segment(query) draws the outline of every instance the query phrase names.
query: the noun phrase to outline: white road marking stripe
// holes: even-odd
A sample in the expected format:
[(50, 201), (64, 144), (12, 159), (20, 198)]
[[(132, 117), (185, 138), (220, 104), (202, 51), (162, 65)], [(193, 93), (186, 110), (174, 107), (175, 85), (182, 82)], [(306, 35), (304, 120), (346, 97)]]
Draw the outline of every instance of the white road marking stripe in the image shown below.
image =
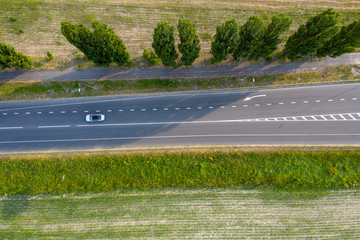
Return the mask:
[(209, 109), (213, 109), (213, 106), (209, 106)]
[(352, 100), (357, 100), (357, 98), (352, 98)]
[(122, 112), (123, 112), (123, 109), (120, 109), (117, 111)]
[(259, 104), (255, 104), (255, 106), (261, 106)]
[(77, 113), (77, 111), (72, 111), (72, 113)]
[(338, 115), (345, 120), (348, 120), (341, 114)]
[(323, 115), (319, 115), (325, 120), (327, 120)]
[(273, 105), (271, 103), (267, 103), (268, 107), (269, 106)]
[(281, 102), (280, 101), (279, 105), (283, 105), (285, 103)]
[(225, 106), (220, 106), (220, 108), (225, 108)]
[(154, 107), (153, 111), (157, 111), (156, 107), (155, 109)]
[(83, 112), (87, 113), (90, 111), (86, 110)]
[(322, 102), (320, 100), (316, 100), (316, 102)]
[(141, 109), (141, 111), (146, 111), (146, 109)]
[(304, 133), (300, 134), (225, 134), (203, 135), (188, 135), (164, 136), (130, 137), (105, 138), (100, 138), (78, 139), (62, 139), (30, 140), (8, 141), (1, 141), (0, 144), (8, 144), (29, 143), (33, 143), (56, 142), (69, 142), (90, 141), (100, 141), (123, 140), (146, 139), (160, 139), (183, 138), (198, 138), (221, 137), (305, 137), (328, 136), (360, 136), (360, 134), (356, 134), (352, 133), (348, 134), (344, 133), (331, 133), (327, 134), (317, 133)]
[(6, 130), (17, 129), (21, 129), (24, 127), (0, 127), (0, 130)]
[(70, 125), (58, 125), (54, 126), (38, 126), (38, 128), (63, 128), (70, 127)]
[(238, 107), (236, 106), (232, 106), (232, 108)]
[(175, 108), (175, 110), (179, 110), (179, 108)]
[(107, 110), (107, 112), (112, 112), (112, 110)]
[(356, 118), (350, 114), (347, 114), (354, 120), (356, 120)]
[(344, 101), (346, 99), (343, 98), (341, 99), (340, 100), (340, 101)]
[(248, 107), (248, 105), (243, 105), (243, 107)]
[(332, 102), (334, 100), (332, 99), (328, 99), (329, 102)]
[(308, 101), (303, 101), (303, 103), (308, 103)]
[(169, 110), (167, 109), (169, 108), (164, 108), (165, 111)]
[(291, 104), (296, 104), (296, 102), (291, 102)]
[(314, 119), (312, 120), (317, 120), (314, 116), (310, 116)]
[(296, 117), (292, 117), (293, 120), (297, 120)]
[(198, 107), (198, 109), (202, 109), (202, 107)]
[(357, 114), (360, 118), (360, 113), (358, 113)]
[(62, 114), (66, 113), (66, 111), (61, 111)]
[(302, 116), (303, 120), (308, 120), (303, 116)]
[(55, 112), (51, 111), (50, 110), (49, 114), (53, 114)]
[(332, 115), (329, 116), (331, 117), (335, 120), (339, 120), (336, 118)]
[(18, 115), (20, 113), (16, 112), (15, 111), (14, 115)]
[(29, 112), (24, 113), (28, 115), (31, 113)]
[(130, 111), (136, 111), (134, 109), (130, 109)]
[(96, 112), (100, 112), (100, 110), (96, 110)]
[(190, 107), (185, 108), (188, 110), (189, 110), (192, 108)]
[(37, 114), (42, 114), (42, 112), (37, 112)]

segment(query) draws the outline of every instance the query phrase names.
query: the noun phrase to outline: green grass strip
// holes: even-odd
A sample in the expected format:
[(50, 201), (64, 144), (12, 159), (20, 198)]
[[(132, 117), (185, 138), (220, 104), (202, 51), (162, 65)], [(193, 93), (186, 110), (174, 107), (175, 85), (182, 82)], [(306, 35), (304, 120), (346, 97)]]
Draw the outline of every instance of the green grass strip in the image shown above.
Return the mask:
[(24, 157), (10, 158), (4, 157), (0, 163), (0, 194), (40, 194), (45, 193), (56, 194), (74, 192), (98, 192), (111, 191), (119, 189), (135, 189), (173, 187), (229, 187), (233, 186), (256, 187), (287, 189), (295, 188), (316, 189), (334, 189), (348, 187), (358, 187), (360, 182), (360, 152), (333, 151), (327, 152), (240, 152), (170, 153), (134, 154), (107, 155), (54, 157), (44, 156), (29, 158)]

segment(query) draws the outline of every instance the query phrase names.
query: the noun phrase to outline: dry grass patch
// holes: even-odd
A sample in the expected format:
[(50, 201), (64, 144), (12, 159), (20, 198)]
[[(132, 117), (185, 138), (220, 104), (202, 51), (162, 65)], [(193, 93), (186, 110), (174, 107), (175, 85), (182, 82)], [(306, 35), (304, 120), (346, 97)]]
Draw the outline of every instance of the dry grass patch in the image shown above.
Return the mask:
[[(216, 26), (228, 19), (233, 18), (242, 24), (250, 16), (256, 14), (270, 20), (271, 16), (280, 12), (285, 12), (295, 20), (290, 32), (295, 31), (300, 24), (304, 23), (310, 15), (331, 7), (344, 12), (345, 23), (360, 17), (360, 3), (353, 1), (315, 1), (305, 0), (295, 1), (271, 0), (259, 1), (247, 0), (243, 1), (229, 0), (187, 0), (183, 1), (163, 0), (144, 1), (126, 0), (119, 1), (113, 0), (99, 0), (95, 1), (75, 0), (49, 0), (45, 1), (35, 0), (18, 0), (8, 1), (2, 0), (0, 4), (0, 41), (13, 46), (19, 51), (31, 56), (45, 58), (48, 50), (54, 54), (56, 64), (44, 66), (37, 64), (37, 68), (76, 68), (80, 63), (71, 62), (74, 58), (73, 54), (76, 49), (65, 40), (60, 31), (60, 22), (64, 20), (75, 22), (82, 22), (89, 25), (92, 20), (99, 20), (114, 28), (115, 32), (122, 37), (136, 65), (145, 64), (141, 58), (143, 49), (151, 47), (153, 30), (159, 20), (165, 20), (175, 26), (179, 18), (187, 17), (196, 22), (201, 42), (201, 57), (194, 63), (203, 65), (210, 56), (210, 47), (211, 37), (215, 32)], [(17, 21), (11, 21), (10, 17), (14, 17)]]

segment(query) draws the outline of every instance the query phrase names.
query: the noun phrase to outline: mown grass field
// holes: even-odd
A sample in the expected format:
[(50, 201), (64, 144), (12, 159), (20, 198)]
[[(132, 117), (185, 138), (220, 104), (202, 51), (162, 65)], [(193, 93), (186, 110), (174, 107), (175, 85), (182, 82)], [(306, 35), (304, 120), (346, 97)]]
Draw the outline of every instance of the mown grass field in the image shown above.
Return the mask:
[(78, 194), (47, 196), (39, 195), (35, 196), (7, 197), (0, 198), (0, 239), (6, 239), (147, 239), (358, 239), (360, 235), (360, 190), (324, 191), (301, 191), (297, 192), (254, 190), (248, 190), (240, 188), (211, 189), (202, 188), (200, 189), (186, 189), (140, 190), (93, 194)]
[[(347, 0), (332, 1), (328, 0), (319, 1), (301, 0), (297, 1), (271, 0), (258, 1), (248, 0), (241, 1), (233, 0), (184, 0), (180, 1), (168, 0), (137, 1), (133, 0), (95, 0), (91, 1), (75, 0), (0, 0), (0, 41), (12, 45), (19, 51), (31, 56), (36, 61), (35, 68), (53, 68), (86, 67), (90, 64), (83, 59), (81, 54), (77, 53), (75, 47), (69, 44), (62, 35), (60, 29), (60, 22), (64, 20), (75, 22), (82, 22), (89, 25), (92, 20), (99, 20), (114, 28), (115, 32), (122, 37), (136, 66), (146, 66), (146, 63), (141, 59), (143, 48), (151, 48), (153, 30), (159, 20), (165, 20), (175, 26), (179, 18), (184, 17), (190, 18), (196, 23), (201, 42), (201, 56), (195, 64), (206, 64), (210, 57), (210, 47), (211, 39), (215, 32), (216, 26), (229, 19), (234, 18), (242, 25), (251, 15), (260, 15), (268, 22), (272, 15), (283, 12), (293, 18), (294, 22), (288, 34), (292, 33), (311, 15), (328, 8), (333, 8), (344, 13), (344, 23), (349, 22), (360, 17), (360, 2)], [(48, 62), (44, 60), (48, 50), (54, 54), (55, 60)]]

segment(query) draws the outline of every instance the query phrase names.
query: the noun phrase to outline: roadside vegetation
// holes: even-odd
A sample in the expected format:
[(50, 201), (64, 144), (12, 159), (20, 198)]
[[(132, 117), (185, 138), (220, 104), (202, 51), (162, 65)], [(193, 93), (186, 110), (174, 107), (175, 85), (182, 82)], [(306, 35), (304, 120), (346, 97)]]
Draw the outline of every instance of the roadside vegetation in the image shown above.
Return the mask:
[[(180, 32), (174, 31), (174, 40), (179, 49), (172, 55), (185, 54), (188, 58), (182, 58), (181, 62), (190, 64), (193, 59), (195, 65), (205, 65), (211, 62), (211, 45), (214, 40), (216, 27), (227, 20), (233, 19), (239, 25), (240, 35), (244, 37), (251, 36), (247, 44), (251, 48), (245, 49), (246, 57), (242, 53), (234, 55), (237, 60), (243, 61), (247, 58), (256, 59), (260, 56), (270, 60), (268, 53), (274, 45), (281, 44), (272, 56), (275, 61), (284, 56), (282, 50), (285, 46), (280, 40), (286, 41), (288, 37), (297, 32), (300, 26), (307, 23), (311, 16), (322, 13), (325, 9), (334, 8), (336, 12), (341, 12), (342, 20), (336, 24), (337, 35), (322, 49), (321, 54), (329, 55), (328, 50), (331, 56), (356, 49), (358, 34), (347, 34), (356, 30), (357, 20), (360, 16), (360, 4), (347, 1), (336, 2), (326, 1), (315, 4), (304, 1), (281, 2), (277, 4), (272, 1), (264, 1), (260, 3), (249, 1), (211, 1), (206, 3), (201, 0), (185, 2), (180, 6), (171, 0), (161, 1), (157, 0), (149, 2), (128, 0), (120, 4), (110, 0), (85, 2), (78, 0), (49, 1), (27, 0), (16, 0), (14, 1), (1, 1), (0, 6), (0, 41), (15, 47), (16, 50), (30, 56), (34, 64), (33, 69), (64, 68), (76, 67), (81, 68), (94, 66), (88, 58), (84, 59), (84, 55), (75, 53), (77, 49), (67, 41), (59, 29), (61, 22), (80, 23), (87, 27), (91, 26), (92, 22), (102, 22), (114, 29), (114, 34), (121, 37), (125, 46), (131, 57), (132, 64), (138, 67), (144, 67), (149, 66), (149, 62), (141, 56), (144, 48), (151, 50), (154, 29), (159, 22), (165, 21), (171, 26), (176, 26), (180, 19), (187, 19), (191, 22), (186, 26), (196, 26), (195, 31), (191, 30), (186, 32), (177, 27)], [(340, 46), (346, 37), (347, 46), (335, 53), (332, 46)], [(251, 29), (259, 25), (262, 30), (252, 36)], [(272, 33), (273, 39), (263, 39), (264, 31)], [(48, 51), (53, 52), (54, 61), (46, 61)], [(315, 27), (321, 30), (325, 21), (320, 21)], [(288, 31), (286, 16), (293, 21)], [(197, 51), (191, 52), (194, 47), (201, 50), (197, 59)], [(258, 47), (267, 44), (273, 46), (268, 48)], [(323, 39), (312, 39), (315, 44)], [(192, 37), (186, 39), (184, 33)], [(333, 36), (327, 35), (326, 41)], [(278, 25), (273, 21), (276, 17)], [(197, 36), (200, 42), (197, 46)], [(259, 49), (268, 51), (263, 53)], [(85, 10), (79, 13), (78, 9)], [(244, 44), (245, 37), (241, 40)]]
[(27, 157), (20, 157), (3, 156), (0, 165), (0, 195), (29, 194), (58, 194), (76, 192), (105, 192), (123, 189), (132, 189), (197, 187), (237, 187), (296, 190), (305, 189), (322, 190), (350, 188), (358, 188), (360, 183), (360, 151), (327, 151), (307, 152), (289, 151), (253, 152), (232, 152), (195, 152), (136, 154), (98, 154), (91, 155), (85, 154), (57, 157), (55, 155)]
[(240, 88), (242, 89), (264, 87), (276, 87), (292, 85), (297, 85), (327, 83), (346, 81), (357, 81), (360, 74), (360, 66), (355, 65), (351, 66), (343, 66), (329, 67), (312, 72), (286, 73), (266, 75), (252, 75), (232, 77), (196, 78), (192, 78), (180, 79), (176, 78), (172, 79), (149, 79), (127, 80), (105, 80), (83, 81), (12, 81), (0, 83), (0, 101), (39, 99), (70, 97), (81, 97), (110, 95), (133, 94), (139, 94), (154, 93), (199, 90), (233, 89)]

